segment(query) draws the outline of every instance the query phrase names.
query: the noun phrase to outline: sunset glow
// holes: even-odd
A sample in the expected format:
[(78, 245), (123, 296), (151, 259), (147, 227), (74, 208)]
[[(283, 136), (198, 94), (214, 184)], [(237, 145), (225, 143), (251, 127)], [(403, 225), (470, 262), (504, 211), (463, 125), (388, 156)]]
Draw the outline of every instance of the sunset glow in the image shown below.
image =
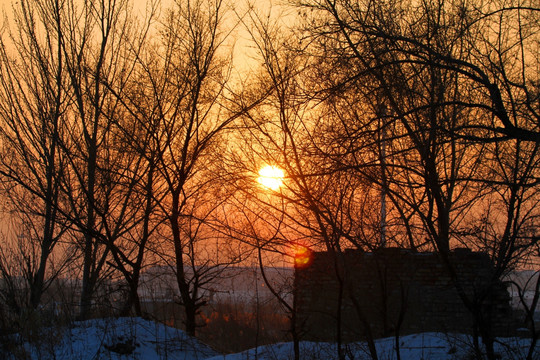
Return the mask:
[(264, 167), (259, 171), (259, 176), (257, 180), (260, 184), (266, 188), (277, 191), (283, 183), (284, 174), (283, 170), (275, 166), (268, 165)]
[(296, 268), (301, 268), (306, 267), (311, 263), (312, 257), (312, 252), (308, 247), (300, 245), (296, 245), (294, 248), (294, 264)]

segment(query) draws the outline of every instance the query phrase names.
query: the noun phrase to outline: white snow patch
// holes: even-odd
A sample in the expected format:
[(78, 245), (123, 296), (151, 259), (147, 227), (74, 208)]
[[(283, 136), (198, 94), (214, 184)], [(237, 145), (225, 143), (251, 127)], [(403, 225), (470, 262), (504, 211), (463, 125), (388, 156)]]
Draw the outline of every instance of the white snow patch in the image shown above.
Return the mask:
[(58, 343), (48, 346), (46, 338), (36, 344), (25, 344), (25, 349), (30, 359), (55, 359), (59, 360), (78, 359), (82, 360), (89, 359), (141, 359), (202, 360), (218, 354), (194, 338), (188, 336), (184, 331), (140, 318), (107, 318), (74, 323), (72, 327), (66, 329)]
[[(426, 360), (430, 359), (443, 360), (455, 360), (467, 358), (473, 352), (472, 340), (469, 336), (457, 334), (449, 335), (438, 333), (425, 333), (399, 337), (400, 350), (400, 360)], [(273, 345), (263, 346), (240, 353), (213, 357), (206, 360), (285, 360), (294, 359), (293, 343), (281, 343)], [(328, 343), (300, 342), (300, 359), (305, 360), (338, 360), (337, 344)], [(499, 339), (495, 349), (502, 359), (512, 360), (525, 358), (530, 344), (530, 340), (516, 338)], [(372, 358), (365, 341), (344, 345), (342, 349), (346, 359), (355, 359), (359, 360)], [(378, 359), (393, 360), (397, 359), (397, 355), (395, 343), (395, 338), (386, 338), (375, 341)], [(540, 346), (537, 346), (534, 358), (538, 358), (540, 354)]]
[[(220, 355), (207, 346), (178, 329), (172, 328), (162, 324), (138, 318), (106, 318), (74, 323), (69, 329), (44, 329), (42, 338), (31, 343), (24, 343), (25, 359), (54, 359), (58, 360), (79, 359), (109, 359), (113, 360), (134, 359), (155, 360), (160, 359), (183, 360), (281, 360), (294, 359), (293, 343), (284, 343), (262, 346), (236, 354)], [(472, 340), (469, 336), (457, 334), (424, 333), (399, 337), (400, 359), (405, 360), (419, 360), (423, 359), (454, 360), (466, 358), (472, 354)], [(496, 344), (496, 351), (502, 359), (522, 359), (526, 357), (531, 340), (523, 338), (499, 338)], [(338, 358), (336, 343), (318, 343), (305, 341), (300, 343), (301, 360), (332, 360)], [(366, 342), (358, 342), (342, 346), (342, 351), (346, 359), (372, 359)], [(386, 360), (397, 359), (395, 338), (386, 338), (375, 341), (378, 358)], [(537, 344), (533, 358), (540, 358), (540, 345)]]

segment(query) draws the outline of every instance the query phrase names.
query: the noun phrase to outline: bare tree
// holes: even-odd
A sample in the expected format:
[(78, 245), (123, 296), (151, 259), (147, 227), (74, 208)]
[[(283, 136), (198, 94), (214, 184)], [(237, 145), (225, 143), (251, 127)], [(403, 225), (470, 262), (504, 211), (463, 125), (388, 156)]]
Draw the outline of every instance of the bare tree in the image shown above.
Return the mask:
[(193, 335), (196, 330), (196, 315), (206, 301), (202, 291), (208, 280), (216, 276), (216, 271), (224, 264), (235, 259), (212, 260), (205, 255), (204, 246), (198, 244), (208, 238), (210, 230), (206, 224), (216, 206), (223, 201), (219, 190), (220, 176), (216, 171), (219, 160), (220, 142), (225, 142), (224, 134), (234, 119), (250, 105), (240, 105), (236, 111), (227, 111), (224, 103), (230, 69), (230, 59), (225, 51), (226, 31), (222, 23), (226, 5), (221, 1), (176, 1), (166, 12), (159, 31), (159, 38), (152, 52), (140, 60), (148, 88), (145, 94), (151, 101), (153, 134), (156, 138), (155, 159), (155, 181), (164, 193), (158, 203), (158, 210), (168, 227), (168, 235), (172, 240), (173, 264), (180, 296), (180, 304), (184, 307), (186, 332)]
[[(66, 91), (67, 77), (61, 45), (61, 20), (58, 1), (37, 2), (24, 0), (18, 3), (14, 10), (13, 30), (0, 43), (0, 69), (1, 73), (0, 110), (2, 152), (0, 156), (0, 167), (2, 194), (11, 203), (10, 208), (15, 217), (11, 219), (17, 228), (14, 248), (2, 250), (17, 253), (21, 256), (21, 262), (7, 267), (21, 266), (29, 291), (28, 303), (18, 305), (36, 309), (40, 304), (42, 295), (56, 275), (50, 266), (50, 258), (59, 240), (64, 237), (69, 225), (58, 209), (62, 200), (60, 192), (65, 157), (61, 151), (60, 144), (67, 110), (71, 103), (70, 94)], [(56, 269), (62, 269), (63, 265), (57, 262)], [(5, 241), (3, 247), (10, 242)]]
[[(300, 4), (314, 13), (311, 17), (307, 11), (306, 33), (313, 45), (313, 53), (335, 70), (326, 79), (316, 96), (331, 104), (343, 128), (330, 155), (346, 170), (352, 169), (376, 183), (386, 192), (403, 220), (404, 232), (426, 236), (445, 261), (465, 304), (475, 316), (476, 327), (488, 350), (488, 357), (493, 358), (493, 336), (486, 311), (491, 285), (479, 290), (474, 299), (465, 294), (448, 258), (449, 250), (459, 244), (475, 249), (489, 250), (494, 264), (494, 279), (513, 268), (508, 260), (520, 255), (523, 248), (533, 249), (538, 238), (531, 226), (537, 216), (532, 209), (537, 201), (535, 173), (537, 168), (538, 119), (534, 86), (538, 76), (534, 69), (537, 58), (537, 31), (532, 31), (539, 11), (532, 6), (501, 6), (472, 8), (460, 2), (421, 3), (411, 6), (398, 1), (381, 4), (370, 2), (313, 1)], [(500, 195), (504, 206), (498, 207), (486, 226), (486, 217), (467, 220)], [(382, 142), (386, 143), (386, 154), (377, 161), (376, 152), (365, 146), (369, 134), (378, 134), (372, 149), (382, 148)], [(474, 233), (485, 239), (487, 228), (498, 236), (488, 235), (493, 242), (489, 249), (473, 239), (462, 235)], [(352, 90), (362, 94), (361, 104), (350, 102)], [(337, 98), (341, 106), (333, 105)], [(494, 28), (495, 16), (499, 25)], [(524, 247), (514, 246), (515, 241)]]
[(80, 246), (83, 254), (81, 305), (80, 314), (83, 319), (89, 316), (94, 292), (109, 256), (118, 247), (117, 241), (123, 237), (139, 222), (139, 211), (131, 202), (137, 203), (135, 187), (140, 181), (145, 164), (139, 154), (130, 151), (122, 132), (115, 125), (125, 113), (117, 94), (122, 94), (136, 63), (135, 55), (140, 49), (147, 27), (140, 29), (130, 12), (130, 2), (102, 1), (97, 3), (85, 2), (81, 4), (62, 3), (62, 50), (69, 79), (69, 88), (74, 104), (69, 113), (71, 117), (66, 124), (66, 131), (61, 144), (67, 158), (66, 175), (63, 179), (63, 190), (70, 207), (65, 211), (83, 236)]
[[(238, 214), (235, 218), (244, 218), (247, 222), (230, 225), (238, 231), (237, 237), (243, 238), (257, 249), (261, 273), (265, 273), (262, 254), (274, 252), (284, 253), (296, 243), (314, 249), (324, 249), (333, 254), (335, 275), (338, 285), (336, 296), (337, 305), (334, 315), (337, 328), (338, 356), (345, 357), (342, 335), (342, 305), (345, 301), (347, 276), (346, 271), (342, 265), (342, 251), (349, 246), (370, 247), (370, 243), (365, 241), (359, 230), (361, 214), (355, 212), (365, 206), (366, 198), (359, 195), (367, 182), (345, 172), (336, 171), (333, 163), (321, 150), (322, 146), (328, 145), (324, 130), (328, 128), (324, 120), (328, 113), (320, 114), (315, 101), (309, 101), (304, 90), (307, 73), (316, 65), (296, 47), (298, 39), (285, 32), (278, 21), (253, 13), (248, 26), (258, 50), (263, 67), (255, 84), (256, 88), (263, 84), (271, 84), (272, 92), (265, 101), (245, 115), (241, 136), (244, 142), (236, 150), (242, 154), (231, 157), (239, 163), (237, 173), (246, 177), (238, 182)], [(284, 170), (283, 185), (278, 189), (265, 189), (255, 183), (255, 174), (265, 164), (274, 165)], [(289, 315), (291, 323), (290, 332), (294, 341), (295, 359), (300, 357), (298, 342), (302, 333), (302, 326), (297, 316), (297, 300), (286, 301), (280, 292), (273, 288), (273, 292)], [(376, 355), (373, 339), (371, 339), (372, 351)], [(242, 199), (249, 198), (247, 206)]]

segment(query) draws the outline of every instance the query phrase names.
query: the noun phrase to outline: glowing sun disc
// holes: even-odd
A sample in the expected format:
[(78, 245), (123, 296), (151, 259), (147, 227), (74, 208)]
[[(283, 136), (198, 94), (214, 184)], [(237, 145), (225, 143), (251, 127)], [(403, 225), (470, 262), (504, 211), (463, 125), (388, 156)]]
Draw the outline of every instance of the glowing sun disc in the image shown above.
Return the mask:
[(261, 185), (267, 188), (275, 191), (279, 189), (283, 182), (284, 174), (283, 170), (275, 166), (268, 165), (264, 167), (259, 171), (259, 176), (257, 180)]

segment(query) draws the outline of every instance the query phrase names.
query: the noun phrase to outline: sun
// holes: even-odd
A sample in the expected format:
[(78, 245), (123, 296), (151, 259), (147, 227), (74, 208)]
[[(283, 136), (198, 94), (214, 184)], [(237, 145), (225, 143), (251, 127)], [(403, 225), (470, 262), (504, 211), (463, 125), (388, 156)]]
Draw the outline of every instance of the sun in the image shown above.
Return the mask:
[(266, 188), (277, 191), (283, 183), (284, 174), (283, 170), (275, 166), (269, 165), (263, 167), (259, 172), (259, 176), (257, 180), (260, 184)]

